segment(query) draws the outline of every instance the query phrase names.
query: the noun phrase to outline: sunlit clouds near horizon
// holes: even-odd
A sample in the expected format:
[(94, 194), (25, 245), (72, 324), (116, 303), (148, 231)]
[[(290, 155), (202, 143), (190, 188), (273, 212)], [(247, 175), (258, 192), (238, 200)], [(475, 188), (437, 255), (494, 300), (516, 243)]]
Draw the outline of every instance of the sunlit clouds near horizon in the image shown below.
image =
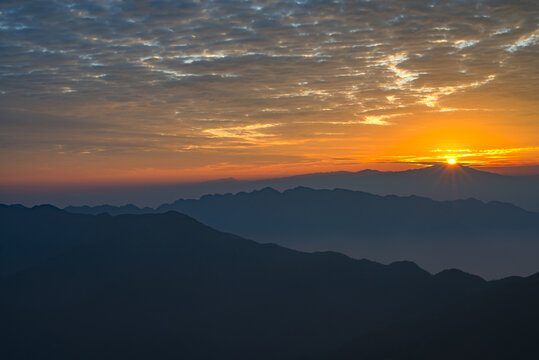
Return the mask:
[(538, 166), (539, 152), (539, 104), (537, 3), (527, 1), (162, 1), (3, 1), (0, 5), (0, 133), (2, 184), (42, 182), (197, 180), (228, 176), (243, 177), (268, 176), (332, 170), (397, 169), (446, 161), (450, 156), (472, 166)]

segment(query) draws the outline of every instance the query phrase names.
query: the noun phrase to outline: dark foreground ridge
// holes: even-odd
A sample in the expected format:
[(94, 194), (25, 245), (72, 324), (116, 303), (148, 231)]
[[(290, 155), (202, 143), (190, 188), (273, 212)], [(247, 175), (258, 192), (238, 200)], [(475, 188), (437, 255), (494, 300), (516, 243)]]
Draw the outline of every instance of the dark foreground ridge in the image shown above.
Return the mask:
[[(494, 354), (510, 354), (514, 358), (531, 358), (538, 354), (535, 342), (538, 332), (538, 276), (506, 279), (492, 282), (455, 270), (432, 275), (409, 262), (384, 265), (365, 260), (355, 260), (337, 253), (304, 253), (269, 244), (261, 244), (212, 229), (187, 216), (175, 212), (142, 215), (98, 216), (71, 214), (50, 206), (34, 207), (0, 206), (2, 260), (25, 265), (5, 273), (0, 283), (0, 357), (7, 359), (149, 359), (309, 359), (326, 354), (335, 360), (363, 350), (372, 358), (387, 358), (393, 349), (409, 349), (412, 358), (428, 358), (433, 354), (452, 354), (461, 359), (474, 358), (485, 349)], [(469, 324), (492, 324), (482, 336), (472, 336), (477, 328)], [(424, 339), (429, 346), (415, 346)]]

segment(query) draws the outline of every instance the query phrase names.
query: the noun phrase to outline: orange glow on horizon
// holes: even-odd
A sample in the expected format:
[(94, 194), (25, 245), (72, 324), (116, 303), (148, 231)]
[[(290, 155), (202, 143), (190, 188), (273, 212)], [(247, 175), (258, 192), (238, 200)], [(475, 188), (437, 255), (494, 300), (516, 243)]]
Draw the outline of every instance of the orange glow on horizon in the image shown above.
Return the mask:
[[(535, 80), (538, 31), (532, 26), (538, 14), (517, 2), (475, 8), (432, 6), (421, 9), (422, 16), (395, 25), (385, 20), (409, 18), (416, 10), (401, 6), (390, 6), (382, 12), (348, 1), (339, 6), (346, 11), (332, 11), (333, 7), (302, 4), (297, 11), (288, 3), (263, 6), (263, 11), (238, 8), (219, 1), (210, 9), (200, 1), (188, 13), (173, 12), (162, 18), (153, 6), (142, 6), (136, 10), (153, 18), (148, 22), (132, 18), (129, 11), (114, 12), (118, 22), (99, 21), (101, 15), (89, 16), (65, 7), (66, 22), (36, 22), (42, 15), (38, 8), (11, 2), (1, 10), (2, 43), (18, 55), (3, 58), (7, 72), (0, 72), (3, 81), (0, 90), (0, 190), (4, 187), (53, 188), (193, 183), (228, 178), (252, 180), (326, 172), (373, 170), (398, 171), (442, 164), (456, 170), (462, 166), (539, 173), (539, 139), (539, 83)], [(443, 11), (446, 24), (467, 24), (477, 13), (490, 18), (463, 30), (458, 26), (443, 26), (434, 20)], [(243, 25), (271, 19), (271, 25), (245, 30)], [(361, 10), (359, 23), (348, 18), (356, 8)], [(258, 41), (245, 42), (255, 31)], [(72, 37), (55, 36), (68, 30)], [(173, 24), (175, 31), (163, 31)], [(213, 17), (209, 13), (229, 15)]]
[(530, 175), (539, 174), (539, 166), (533, 163), (521, 165), (517, 163), (499, 165), (486, 163), (484, 165), (473, 162), (463, 161), (458, 157), (449, 157), (441, 154), (439, 158), (420, 157), (407, 159), (404, 155), (398, 158), (392, 157), (390, 161), (384, 161), (343, 163), (309, 164), (302, 165), (294, 164), (269, 164), (261, 166), (243, 166), (231, 165), (212, 166), (187, 169), (160, 169), (154, 168), (138, 169), (124, 172), (120, 171), (99, 172), (95, 169), (87, 169), (78, 173), (51, 174), (38, 177), (34, 176), (24, 180), (4, 177), (0, 183), (0, 188), (9, 189), (26, 189), (30, 190), (45, 189), (93, 188), (167, 184), (187, 184), (229, 178), (234, 178), (240, 180), (252, 180), (283, 177), (315, 173), (342, 171), (356, 172), (367, 169), (383, 171), (401, 171), (411, 169), (417, 169), (437, 164), (446, 164), (453, 167), (458, 163), (481, 170), (503, 174), (521, 175)]
[[(293, 132), (285, 135), (284, 126), (242, 128), (232, 127), (227, 134), (215, 133), (211, 135), (233, 136), (246, 136), (251, 142), (234, 141), (211, 137), (215, 145), (190, 146), (180, 149), (175, 139), (164, 139), (159, 144), (162, 148), (139, 151), (135, 148), (125, 152), (110, 152), (95, 150), (78, 152), (58, 147), (44, 152), (2, 157), (3, 176), (0, 180), (0, 187), (19, 188), (66, 188), (178, 183), (191, 183), (228, 178), (247, 180), (281, 177), (321, 172), (374, 170), (387, 171), (399, 171), (419, 168), (436, 164), (449, 164), (448, 159), (453, 158), (458, 164), (479, 168), (488, 168), (497, 172), (505, 172), (505, 168), (522, 168), (522, 173), (539, 173), (539, 150), (533, 132), (526, 132), (518, 128), (491, 125), (490, 120), (498, 117), (491, 112), (488, 119), (466, 113), (467, 118), (458, 116), (457, 112), (446, 112), (433, 116), (419, 113), (405, 116), (407, 121), (386, 126), (347, 124), (336, 125), (338, 132), (325, 132), (321, 125), (310, 124), (308, 129), (314, 133)], [(257, 132), (282, 130), (283, 134), (263, 136)]]

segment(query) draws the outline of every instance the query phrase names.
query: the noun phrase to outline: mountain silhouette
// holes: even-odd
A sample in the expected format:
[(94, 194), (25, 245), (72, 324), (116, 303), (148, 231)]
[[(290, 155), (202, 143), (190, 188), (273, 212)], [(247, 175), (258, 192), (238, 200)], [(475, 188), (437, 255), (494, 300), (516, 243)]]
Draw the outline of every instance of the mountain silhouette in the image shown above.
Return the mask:
[(92, 229), (99, 218), (80, 215), (70, 216), (69, 221), (65, 221), (65, 212), (55, 207), (48, 205), (36, 206), (30, 210), (20, 205), (9, 206), (0, 204), (0, 277), (27, 268), (43, 259), (61, 252), (66, 249), (89, 240), (94, 235), (84, 229)]
[[(3, 206), (2, 211), (2, 226), (9, 221), (32, 230), (22, 232), (13, 246), (22, 248), (52, 239), (72, 239), (72, 243), (41, 258), (24, 269), (4, 276), (0, 281), (0, 357), (7, 359), (116, 359), (120, 358), (141, 359), (290, 359), (309, 358), (338, 351), (358, 338), (410, 323), (419, 323), (459, 308), (461, 302), (473, 304), (475, 300), (497, 302), (496, 293), (510, 284), (527, 286), (529, 279), (511, 278), (501, 282), (487, 282), (480, 278), (454, 270), (432, 276), (410, 261), (384, 265), (366, 260), (356, 260), (334, 252), (305, 253), (270, 244), (261, 244), (210, 228), (185, 215), (175, 212), (156, 214), (111, 216), (76, 215), (48, 206), (29, 209), (18, 206)], [(512, 339), (512, 345), (528, 349), (531, 337)], [(505, 313), (499, 313), (488, 321), (505, 321)], [(514, 328), (505, 328), (502, 335), (510, 338)], [(530, 291), (530, 301), (537, 301), (536, 291)]]
[(458, 301), (449, 308), (428, 318), (412, 322), (408, 321), (358, 337), (336, 350), (315, 358), (319, 360), (345, 360), (360, 359), (371, 360), (394, 359), (415, 359), (419, 360), (438, 359), (442, 360), (459, 359), (529, 359), (536, 358), (539, 352), (536, 343), (532, 339), (539, 334), (539, 310), (536, 305), (539, 298), (539, 273), (526, 279), (505, 279), (487, 284), (482, 292), (473, 297), (466, 297)]
[(355, 172), (345, 171), (309, 174), (276, 178), (253, 180), (239, 180), (230, 178), (187, 184), (128, 185), (86, 189), (82, 188), (54, 190), (20, 190), (0, 191), (0, 202), (20, 202), (26, 204), (51, 203), (62, 206), (81, 204), (87, 205), (105, 204), (120, 204), (133, 203), (139, 206), (154, 206), (179, 198), (198, 198), (204, 194), (248, 192), (268, 187), (281, 191), (301, 186), (319, 189), (332, 189), (339, 188), (369, 192), (374, 194), (407, 196), (411, 195), (424, 196), (440, 201), (462, 199), (473, 197), (483, 201), (496, 201), (509, 202), (531, 211), (539, 211), (539, 176), (506, 176), (479, 170), (463, 165), (434, 165), (425, 168), (402, 171), (388, 171), (366, 170)]
[(340, 188), (352, 190), (358, 190), (381, 195), (396, 195), (405, 196), (414, 195), (428, 197), (439, 201), (474, 198), (484, 201), (496, 201), (509, 202), (531, 211), (539, 211), (539, 178), (535, 176), (506, 176), (479, 170), (463, 165), (450, 165), (440, 164), (418, 169), (414, 169), (402, 171), (386, 171), (366, 170), (355, 172), (340, 172), (311, 174), (254, 182), (257, 186), (251, 186), (249, 190), (259, 189), (265, 186), (274, 188), (281, 191), (299, 186), (303, 186), (318, 189), (329, 189)]
[[(203, 196), (199, 199), (182, 199), (158, 207), (155, 212), (174, 210), (187, 214), (202, 222), (218, 229), (263, 242), (276, 242), (285, 246), (307, 251), (329, 250), (342, 252), (354, 257), (365, 257), (384, 262), (390, 262), (405, 259), (417, 262), (431, 271), (439, 271), (452, 266), (490, 278), (497, 278), (514, 274), (527, 275), (539, 270), (536, 259), (539, 254), (539, 213), (529, 212), (508, 203), (494, 202), (485, 203), (475, 199), (438, 201), (416, 196), (401, 197), (392, 195), (381, 196), (363, 192), (339, 189), (331, 190), (316, 190), (303, 187), (280, 192), (271, 188), (245, 193)], [(100, 213), (105, 207), (84, 208), (68, 207), (67, 211)], [(121, 209), (116, 209), (112, 214), (122, 213)]]

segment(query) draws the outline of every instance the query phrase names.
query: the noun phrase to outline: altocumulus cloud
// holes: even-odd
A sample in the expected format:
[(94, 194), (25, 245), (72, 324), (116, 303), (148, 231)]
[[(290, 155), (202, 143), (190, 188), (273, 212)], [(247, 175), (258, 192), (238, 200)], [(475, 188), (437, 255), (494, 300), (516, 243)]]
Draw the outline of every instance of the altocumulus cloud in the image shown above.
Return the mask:
[[(410, 113), (458, 110), (458, 99), (471, 91), (506, 92), (531, 100), (536, 97), (538, 82), (528, 80), (537, 76), (537, 45), (536, 4), (532, 1), (307, 1), (56, 1), (36, 0), (32, 1), (2, 1), (0, 8), (0, 105), (4, 116), (0, 125), (2, 144), (6, 151), (15, 151), (19, 148), (80, 153), (104, 152), (113, 153), (189, 150), (194, 151), (267, 145), (271, 147), (306, 142), (320, 134), (340, 134), (343, 127), (353, 126), (358, 134), (401, 124)], [(473, 104), (487, 110), (488, 104)]]

